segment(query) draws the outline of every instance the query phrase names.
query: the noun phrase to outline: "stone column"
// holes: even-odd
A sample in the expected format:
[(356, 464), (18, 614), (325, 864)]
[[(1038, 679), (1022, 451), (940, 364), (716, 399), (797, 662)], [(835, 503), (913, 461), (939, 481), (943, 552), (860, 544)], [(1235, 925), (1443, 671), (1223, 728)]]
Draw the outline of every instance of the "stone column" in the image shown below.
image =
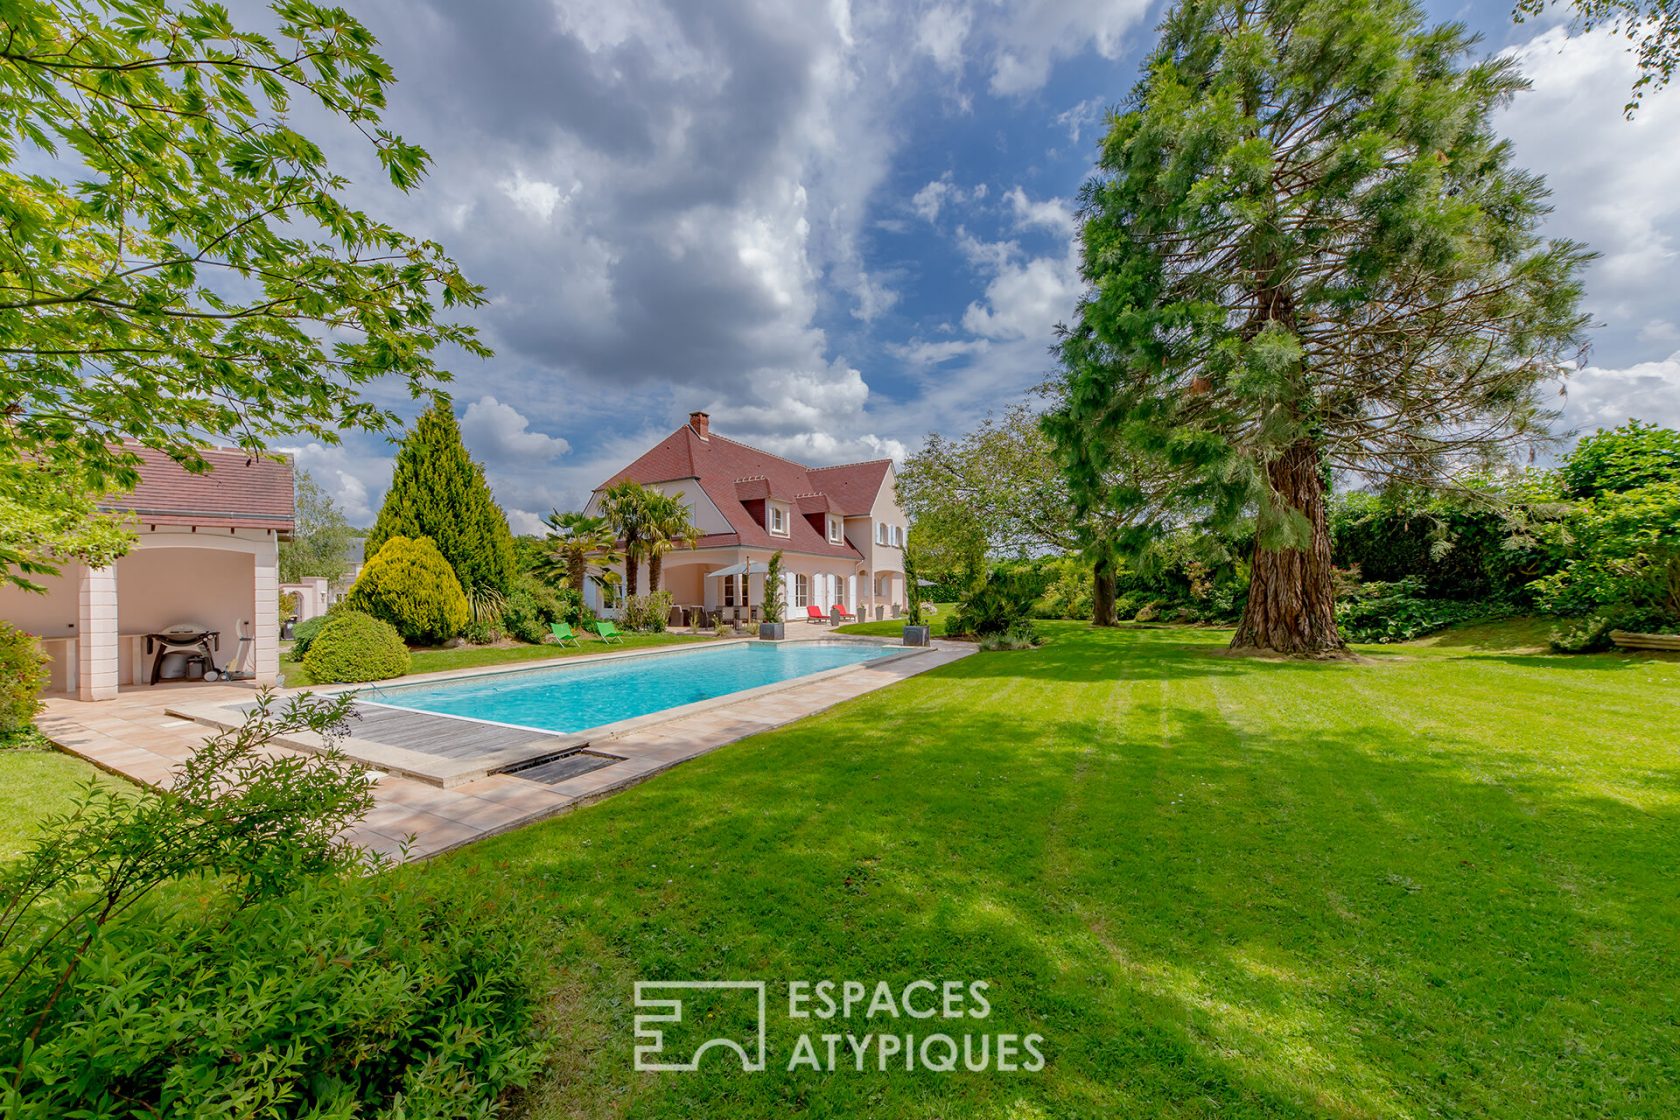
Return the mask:
[(115, 566), (96, 569), (83, 568), (78, 583), (77, 660), (77, 700), (96, 701), (115, 699), (119, 690), (119, 651), (117, 582)]
[(254, 558), (253, 607), (250, 635), (254, 640), (252, 669), (257, 685), (271, 686), (279, 683), (278, 564), (278, 541), (271, 535), (259, 548)]

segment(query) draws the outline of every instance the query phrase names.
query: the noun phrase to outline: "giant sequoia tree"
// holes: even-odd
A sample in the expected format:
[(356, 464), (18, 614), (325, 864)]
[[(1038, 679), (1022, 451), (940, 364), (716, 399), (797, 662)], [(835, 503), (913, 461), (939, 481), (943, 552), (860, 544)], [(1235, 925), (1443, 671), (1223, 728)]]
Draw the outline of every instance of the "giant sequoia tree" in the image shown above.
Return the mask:
[(1431, 483), (1546, 433), (1538, 392), (1580, 349), (1580, 246), (1539, 236), (1548, 196), (1542, 180), (1511, 165), (1509, 148), (1491, 132), (1489, 115), (1525, 86), (1506, 58), (1472, 59), (1476, 41), (1459, 24), (1427, 28), (1413, 0), (1186, 0), (1169, 14), (1147, 72), (1103, 143), (1098, 174), (1085, 190), (1085, 270), (1090, 289), (1062, 349), (1070, 373), (1065, 421), (1058, 430), (1074, 474), (1092, 476), (1135, 454), (1164, 463), (1181, 509), (1219, 525), (1255, 513), (1251, 592), (1233, 646), (1312, 654), (1338, 651), (1324, 496), (1332, 469)]
[(454, 571), (470, 599), (478, 606), (507, 595), (517, 571), (512, 535), (504, 515), (494, 499), (480, 466), (469, 457), (449, 403), (440, 398), (420, 417), (399, 448), (391, 486), (365, 545), (365, 557), (371, 561), (386, 541), (394, 537), (430, 537)]

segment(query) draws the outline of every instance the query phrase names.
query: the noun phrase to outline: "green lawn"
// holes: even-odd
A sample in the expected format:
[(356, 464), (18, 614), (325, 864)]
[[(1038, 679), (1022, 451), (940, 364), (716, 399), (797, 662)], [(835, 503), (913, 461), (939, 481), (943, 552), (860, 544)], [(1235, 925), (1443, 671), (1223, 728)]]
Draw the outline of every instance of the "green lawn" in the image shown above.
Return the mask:
[(49, 749), (16, 749), (0, 746), (0, 862), (14, 858), (35, 838), (40, 820), (69, 810), (75, 797), (90, 781), (125, 786), (122, 781), (73, 756)]
[[(703, 637), (679, 633), (631, 634), (625, 636), (622, 645), (605, 643), (590, 636), (581, 638), (579, 647), (548, 645), (488, 646), (482, 647), (466, 646), (454, 649), (427, 649), (412, 651), (409, 675), (560, 658), (592, 653), (599, 653), (707, 640)], [(306, 686), (317, 683), (302, 663), (283, 659), (281, 667), (286, 687)]]
[[(838, 627), (835, 631), (842, 634), (900, 637), (907, 620), (900, 618), (849, 624)], [(956, 603), (936, 604), (937, 613), (925, 616), (924, 622), (931, 627), (934, 637), (942, 636), (945, 619), (954, 611)]]
[[(1046, 625), (1049, 644), (1032, 652), (980, 654), (782, 730), (747, 739), (575, 814), (493, 839), (405, 872), (434, 880), (493, 879), (537, 910), (530, 934), (554, 962), (555, 1069), (529, 1104), (536, 1117), (1409, 1117), (1680, 1116), (1680, 676), (1674, 658), (1542, 655), (1532, 626), (1485, 626), (1402, 647), (1371, 648), (1358, 663), (1300, 663), (1227, 657), (1222, 632)], [(1049, 1065), (1040, 1073), (785, 1072), (794, 1033), (774, 985), (795, 979), (917, 980), (989, 980), (992, 1017), (956, 1031), (1041, 1032)], [(639, 979), (770, 980), (770, 1070), (746, 1075), (712, 1052), (702, 1073), (632, 1073), (632, 984)], [(951, 1024), (856, 1018), (799, 1030), (927, 1034)]]

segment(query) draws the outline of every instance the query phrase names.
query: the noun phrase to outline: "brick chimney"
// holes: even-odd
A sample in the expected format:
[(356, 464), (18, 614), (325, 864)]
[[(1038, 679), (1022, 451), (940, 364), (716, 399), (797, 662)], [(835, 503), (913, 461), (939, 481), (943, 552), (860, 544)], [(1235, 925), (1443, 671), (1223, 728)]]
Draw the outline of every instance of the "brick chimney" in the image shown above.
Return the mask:
[(697, 411), (689, 413), (689, 423), (701, 440), (709, 440), (709, 414), (703, 411)]

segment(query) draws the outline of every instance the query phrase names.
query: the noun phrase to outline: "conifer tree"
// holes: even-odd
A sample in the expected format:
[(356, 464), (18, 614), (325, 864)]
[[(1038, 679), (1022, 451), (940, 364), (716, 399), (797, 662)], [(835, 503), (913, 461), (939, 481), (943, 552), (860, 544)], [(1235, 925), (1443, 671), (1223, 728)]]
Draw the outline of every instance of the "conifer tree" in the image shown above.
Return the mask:
[(471, 600), (505, 597), (518, 573), (511, 531), (485, 479), (482, 468), (468, 455), (450, 405), (440, 397), (424, 412), (402, 442), (396, 460), (392, 483), (365, 546), (365, 556), (370, 560), (390, 537), (430, 537), (449, 564)]
[(1511, 165), (1509, 145), (1493, 134), (1490, 115), (1526, 86), (1509, 57), (1473, 58), (1478, 42), (1459, 24), (1427, 27), (1414, 0), (1183, 0), (1165, 19), (1161, 40), (1125, 110), (1116, 114), (1085, 196), (1084, 267), (1090, 290), (1063, 344), (1068, 406), (1054, 429), (1076, 493), (1100, 489), (1102, 474), (1133, 455), (1162, 464), (1178, 514), (1225, 527), (1257, 514), (1250, 595), (1233, 646), (1313, 655), (1339, 651), (1324, 498), (1332, 469), (1357, 472), (1367, 479), (1432, 483), (1547, 434), (1539, 391), (1578, 355), (1585, 320), (1578, 310), (1583, 248), (1539, 236), (1547, 195), (1542, 179)]

